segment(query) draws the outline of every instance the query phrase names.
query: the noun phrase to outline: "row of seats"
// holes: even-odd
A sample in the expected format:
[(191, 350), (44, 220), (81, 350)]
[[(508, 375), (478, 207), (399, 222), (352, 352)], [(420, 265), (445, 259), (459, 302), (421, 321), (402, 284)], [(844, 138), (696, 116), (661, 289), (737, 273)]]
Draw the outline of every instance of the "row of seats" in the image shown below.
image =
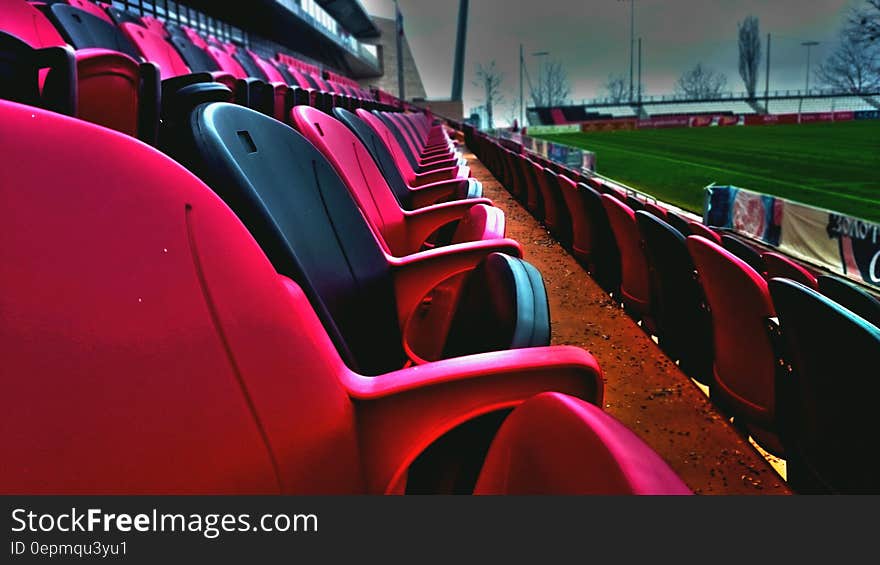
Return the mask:
[(363, 89), (321, 77), (316, 68), (281, 52), (271, 61), (249, 49), (201, 35), (190, 27), (148, 16), (141, 17), (113, 8), (105, 9), (86, 0), (29, 3), (24, 0), (0, 0), (0, 97), (59, 111), (135, 136), (155, 145), (163, 96), (193, 82), (218, 81), (230, 88), (236, 102), (288, 121), (290, 108), (297, 104), (310, 104), (329, 111), (334, 107), (377, 109), (386, 108)]
[(652, 202), (630, 195), (599, 179), (570, 171), (537, 156), (514, 150), (472, 129), (466, 135), (469, 144), (509, 190), (574, 255), (595, 278), (691, 377), (710, 388), (710, 398), (764, 449), (787, 460), (789, 484), (801, 492), (880, 492), (879, 459), (867, 445), (876, 429), (871, 406), (878, 386), (867, 377), (880, 351), (880, 304), (874, 296), (837, 276), (818, 275), (778, 252), (760, 250), (742, 239), (685, 218)]
[[(220, 74), (163, 84), (154, 149), (138, 140), (140, 130), (104, 127), (100, 104), (94, 104), (97, 119), (83, 119), (76, 106), (44, 108), (53, 70), (33, 100), (0, 101), (0, 156), (8, 172), (0, 190), (15, 214), (2, 227), (2, 276), (0, 347), (6, 366), (2, 443), (10, 464), (0, 469), (0, 491), (7, 493), (401, 493), (406, 492), (687, 494), (689, 490), (663, 460), (629, 430), (602, 412), (603, 379), (595, 359), (580, 348), (550, 345), (549, 305), (541, 274), (523, 259), (520, 243), (505, 238), (504, 214), (481, 194), (447, 129), (427, 116), (336, 106), (326, 113), (311, 99), (293, 105), (283, 119), (247, 106)], [(86, 90), (76, 65), (69, 67), (69, 90), (92, 102), (106, 95), (102, 84)], [(115, 119), (142, 120), (140, 103), (112, 109)], [(138, 66), (156, 73), (156, 60)], [(24, 68), (23, 60), (10, 57), (11, 67)]]

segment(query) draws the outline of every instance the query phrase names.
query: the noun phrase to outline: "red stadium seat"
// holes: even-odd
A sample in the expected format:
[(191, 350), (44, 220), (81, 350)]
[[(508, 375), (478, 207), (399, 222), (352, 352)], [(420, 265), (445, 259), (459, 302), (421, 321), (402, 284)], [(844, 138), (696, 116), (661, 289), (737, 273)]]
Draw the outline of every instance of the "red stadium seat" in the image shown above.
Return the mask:
[(169, 78), (189, 74), (190, 69), (180, 55), (171, 44), (165, 41), (163, 37), (141, 26), (129, 23), (122, 23), (120, 28), (137, 48), (144, 58), (158, 65), (160, 69), (160, 75), (163, 80)]
[(545, 214), (544, 223), (553, 236), (566, 248), (570, 248), (572, 240), (571, 225), (571, 218), (560, 190), (560, 176), (549, 169), (538, 170), (540, 166), (536, 165), (535, 173), (538, 180), (538, 185), (542, 193)]
[[(602, 405), (602, 375), (593, 357), (576, 347), (561, 347), (483, 354), (365, 378), (346, 368), (300, 287), (278, 273), (237, 217), (210, 189), (173, 160), (129, 137), (64, 116), (0, 100), (0, 155), (17, 166), (6, 169), (0, 199), (17, 210), (0, 222), (0, 263), (10, 276), (0, 277), (0, 309), (9, 323), (0, 324), (0, 354), (4, 364), (0, 438), (5, 464), (0, 467), (0, 492), (8, 494), (340, 494), (405, 492), (409, 464), (440, 436), (480, 415), (511, 408), (541, 392), (558, 391)], [(47, 153), (46, 148), (57, 144), (65, 150)], [(567, 457), (552, 464), (566, 466)]]
[(429, 205), (447, 201), (482, 197), (482, 184), (473, 178), (455, 180), (430, 184), (417, 188), (408, 186), (398, 170), (393, 156), (377, 133), (352, 112), (341, 108), (334, 108), (333, 115), (348, 127), (358, 138), (362, 144), (370, 153), (403, 209), (413, 210)]
[[(180, 140), (171, 155), (199, 174), (233, 209), (248, 226), (279, 271), (301, 284), (350, 367), (368, 374), (376, 374), (432, 358), (450, 340), (449, 326), (463, 303), (462, 290), (476, 268), (495, 252), (517, 257), (522, 253), (518, 243), (508, 239), (493, 239), (445, 246), (401, 257), (391, 256), (384, 248), (347, 187), (332, 166), (310, 142), (291, 128), (253, 110), (225, 103), (201, 103), (193, 99), (194, 109), (169, 122), (178, 126), (162, 131), (162, 137)], [(544, 323), (530, 310), (547, 308), (538, 295), (543, 290), (528, 277), (509, 295), (517, 302), (502, 312), (516, 315), (517, 323), (492, 326), (499, 331)], [(534, 347), (532, 339), (546, 334), (536, 329), (517, 331), (500, 338), (487, 335), (484, 342), (472, 343), (472, 351), (506, 340), (513, 347)], [(497, 268), (511, 270), (509, 264), (498, 263)]]
[(380, 119), (364, 109), (357, 109), (356, 114), (378, 134), (394, 157), (400, 172), (407, 184), (412, 187), (417, 187), (432, 183), (455, 179), (464, 179), (469, 177), (469, 169), (465, 166), (447, 168), (424, 173), (417, 173), (410, 164), (390, 130)]
[(601, 196), (620, 253), (621, 267), (621, 278), (620, 291), (625, 309), (636, 319), (643, 321), (647, 330), (653, 332), (654, 328), (651, 313), (651, 291), (648, 265), (634, 213), (630, 208), (615, 198), (606, 194)]
[(693, 221), (689, 221), (690, 234), (686, 233), (682, 235), (697, 235), (708, 239), (719, 245), (722, 243), (720, 235), (715, 231), (699, 222)]
[(775, 277), (787, 278), (798, 282), (805, 285), (814, 290), (818, 290), (818, 282), (815, 276), (809, 271), (798, 263), (779, 253), (767, 251), (761, 254), (766, 271), (765, 276), (768, 280)]
[[(64, 87), (76, 100), (76, 117), (105, 126), (152, 143), (155, 139), (156, 122), (158, 115), (158, 82), (155, 66), (140, 64), (124, 53), (100, 48), (84, 48), (75, 51), (75, 70), (55, 70), (60, 74), (68, 73), (76, 78), (75, 82), (70, 78), (60, 81), (68, 83)], [(67, 48), (67, 43), (43, 13), (23, 0), (0, 0), (0, 31), (11, 34), (34, 49)], [(31, 87), (36, 97), (41, 89), (46, 94), (44, 87), (49, 75), (43, 70), (39, 75), (39, 84)], [(83, 17), (98, 20), (99, 26), (114, 29), (112, 24), (83, 12)], [(20, 101), (39, 105), (39, 99), (26, 100), (19, 97)], [(67, 11), (79, 11), (69, 6), (57, 6)], [(37, 73), (35, 68), (32, 80), (36, 81)], [(52, 79), (58, 85), (57, 76)]]
[(778, 436), (779, 430), (776, 387), (777, 375), (777, 348), (772, 327), (775, 312), (765, 279), (744, 261), (715, 243), (699, 236), (689, 236), (687, 243), (711, 312), (714, 338), (714, 389), (721, 406), (767, 450), (781, 456), (784, 452)]
[[(504, 213), (491, 205), (491, 201), (484, 199), (460, 200), (421, 208), (415, 211), (402, 210), (377, 165), (361, 142), (347, 127), (331, 116), (309, 106), (296, 106), (292, 111), (294, 126), (321, 151), (344, 181), (390, 254), (399, 257), (415, 253), (423, 249), (431, 234), (449, 223), (471, 218), (477, 222), (461, 222), (450, 240), (441, 242), (442, 244), (489, 239), (503, 238), (505, 233)], [(472, 233), (468, 228), (479, 227)]]
[[(670, 467), (646, 444), (630, 430), (595, 406), (565, 395), (547, 392), (539, 395), (523, 403), (506, 419), (492, 443), (475, 490), (475, 494), (558, 495), (686, 495), (693, 494)], [(556, 463), (565, 460), (564, 466)]]

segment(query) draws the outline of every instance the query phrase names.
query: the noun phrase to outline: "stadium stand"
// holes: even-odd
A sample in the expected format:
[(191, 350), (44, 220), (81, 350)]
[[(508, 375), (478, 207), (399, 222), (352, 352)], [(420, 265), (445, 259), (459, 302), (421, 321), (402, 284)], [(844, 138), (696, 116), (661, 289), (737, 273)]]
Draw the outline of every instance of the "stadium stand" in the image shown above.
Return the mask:
[[(604, 375), (595, 358), (579, 347), (552, 345), (550, 302), (541, 271), (523, 258), (523, 246), (506, 235), (506, 215), (483, 195), (462, 154), (471, 149), (545, 228), (690, 376), (709, 387), (714, 404), (769, 452), (792, 459), (792, 484), (806, 492), (876, 492), (875, 457), (866, 455), (862, 475), (829, 463), (838, 435), (858, 430), (844, 447), (865, 451), (868, 407), (829, 423), (814, 416), (838, 413), (848, 401), (829, 394), (817, 408), (815, 391), (842, 354), (848, 375), (877, 355), (877, 306), (870, 296), (775, 253), (729, 246), (731, 237), (677, 215), (671, 208), (458, 123), (439, 120), (378, 89), (365, 89), (347, 72), (372, 62), (313, 55), (359, 44), (330, 17), (319, 24), (333, 45), (300, 45), (310, 56), (250, 29), (241, 30), (197, 12), (90, 3), (0, 0), (0, 123), (0, 157), (6, 165), (1, 199), (15, 210), (1, 225), (0, 261), (14, 276), (0, 277), (0, 309), (13, 323), (0, 325), (0, 353), (6, 365), (2, 444), (6, 458), (26, 463), (0, 468), (0, 493), (28, 493), (397, 493), (427, 490), (484, 494), (690, 494), (690, 489), (646, 443), (603, 411)], [(485, 440), (447, 453), (436, 446), (489, 414), (499, 416)], [(822, 346), (815, 319), (826, 320), (848, 349), (838, 351)], [(574, 107), (547, 111), (559, 123), (593, 115)], [(602, 108), (615, 118), (636, 116), (632, 106)], [(792, 387), (777, 386), (779, 372), (791, 368)], [(434, 474), (460, 473), (463, 481), (433, 481)], [(77, 473), (58, 472), (74, 461)], [(431, 473), (414, 463), (429, 460)]]
[[(52, 18), (23, 2), (3, 4), (28, 12), (23, 30), (2, 13), (0, 30), (26, 34), (35, 21), (46, 29), (35, 46), (3, 40), (3, 77), (25, 82), (0, 91), (0, 120), (4, 125), (0, 154), (10, 170), (0, 192), (21, 213), (3, 224), (2, 264), (15, 266), (16, 277), (3, 277), (0, 305), (17, 323), (4, 324), (0, 348), (10, 376), (29, 375), (25, 385), (8, 388), (2, 417), (4, 453), (27, 466), (3, 466), (0, 491), (10, 493), (406, 493), (410, 464), (446, 433), (491, 412), (512, 412), (482, 449), (460, 455), (486, 464), (467, 491), (490, 494), (690, 494), (690, 490), (647, 445), (601, 410), (604, 381), (595, 359), (577, 347), (551, 346), (548, 302), (540, 272), (520, 258), (520, 245), (504, 236), (504, 215), (480, 194), (445, 127), (424, 114), (387, 112), (405, 105), (380, 92), (368, 93), (347, 77), (283, 53), (268, 55), (205, 33), (165, 14), (144, 15), (81, 1), (43, 5)], [(125, 67), (128, 93), (115, 93), (112, 83), (93, 88), (83, 62), (93, 43)], [(45, 273), (48, 265), (71, 272), (63, 299)], [(402, 189), (446, 202), (421, 202), (411, 211), (394, 197)], [(424, 344), (429, 329), (438, 362), (420, 357), (413, 344)], [(47, 48), (60, 62), (38, 78), (45, 61), (30, 54)], [(570, 444), (540, 445), (537, 430), (566, 437)], [(157, 151), (134, 138), (150, 128), (158, 132)], [(458, 220), (449, 242), (432, 239), (433, 231)], [(360, 119), (361, 134), (382, 157), (379, 165), (351, 128)], [(143, 110), (143, 83), (152, 84), (154, 112)], [(83, 458), (76, 474), (57, 471), (75, 455)], [(397, 189), (387, 184), (382, 167), (398, 167)], [(70, 422), (80, 422), (75, 437), (61, 429)], [(54, 25), (65, 31), (76, 50), (62, 40)], [(293, 84), (294, 70), (311, 86)], [(136, 102), (115, 105), (117, 95)], [(204, 426), (187, 425), (196, 414)]]

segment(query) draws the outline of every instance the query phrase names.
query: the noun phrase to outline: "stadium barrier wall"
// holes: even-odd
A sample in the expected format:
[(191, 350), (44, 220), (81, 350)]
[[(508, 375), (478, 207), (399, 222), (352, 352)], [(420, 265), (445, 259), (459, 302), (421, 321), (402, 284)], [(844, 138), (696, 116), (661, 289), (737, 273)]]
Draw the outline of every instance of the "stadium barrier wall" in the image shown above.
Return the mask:
[(773, 196), (755, 192), (733, 186), (709, 185), (706, 189), (706, 204), (704, 208), (704, 224), (730, 230), (776, 248), (786, 254), (862, 283), (880, 289), (880, 225), (863, 219)]
[(529, 126), (526, 131), (532, 135), (546, 135), (585, 132), (643, 129), (706, 127), (746, 126), (809, 123), (822, 122), (840, 122), (869, 119), (880, 119), (880, 110), (848, 111), (775, 114), (690, 114), (670, 115), (644, 119), (628, 118), (605, 119), (558, 125), (545, 125)]
[[(492, 133), (498, 138), (512, 143), (527, 151), (560, 164), (566, 167), (582, 171), (595, 171), (596, 163), (596, 156), (593, 152), (536, 138), (516, 132), (500, 129)], [(527, 130), (531, 133), (535, 133), (534, 129), (538, 129), (540, 133), (558, 133), (557, 128), (567, 128), (567, 126), (536, 126)], [(565, 129), (565, 133), (580, 132), (580, 126), (575, 124), (573, 129)]]

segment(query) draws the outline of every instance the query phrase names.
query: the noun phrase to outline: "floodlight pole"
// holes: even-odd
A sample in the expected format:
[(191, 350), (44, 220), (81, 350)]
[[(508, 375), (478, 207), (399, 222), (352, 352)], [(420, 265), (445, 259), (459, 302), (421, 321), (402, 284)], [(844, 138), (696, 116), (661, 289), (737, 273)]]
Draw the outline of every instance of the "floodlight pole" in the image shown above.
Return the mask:
[(638, 40), (638, 89), (637, 96), (639, 105), (641, 105), (642, 99), (642, 40), (641, 36)]
[(520, 114), (519, 126), (522, 128), (525, 124), (524, 113), (524, 58), (523, 45), (520, 43), (519, 60), (519, 92)]
[(767, 53), (766, 57), (765, 80), (765, 112), (769, 114), (769, 87), (770, 75), (771, 53), (771, 35), (769, 32), (767, 35)]
[[(815, 41), (806, 41), (801, 43), (801, 45), (807, 47), (806, 77), (806, 80), (804, 94), (808, 96), (809, 89), (810, 67), (810, 62), (811, 48), (819, 44), (819, 42)], [(801, 119), (802, 105), (804, 96), (803, 94), (800, 98), (798, 114), (798, 123), (801, 123)]]
[(630, 0), (631, 8), (630, 44), (630, 56), (629, 91), (629, 99), (631, 103), (633, 100), (633, 90), (634, 50), (634, 0)]

